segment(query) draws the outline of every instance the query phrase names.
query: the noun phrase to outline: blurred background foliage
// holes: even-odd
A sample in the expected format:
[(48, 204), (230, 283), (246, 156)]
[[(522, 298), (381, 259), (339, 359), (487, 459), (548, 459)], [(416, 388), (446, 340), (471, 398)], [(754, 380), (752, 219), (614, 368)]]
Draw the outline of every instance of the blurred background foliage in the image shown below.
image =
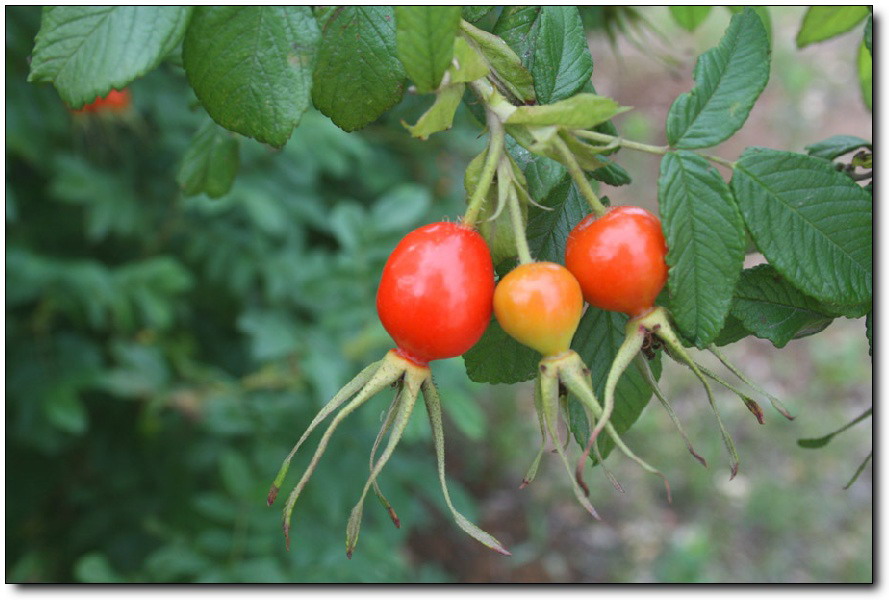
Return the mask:
[[(666, 504), (659, 484), (620, 461), (613, 465), (628, 492), (619, 496), (597, 472), (592, 500), (606, 519), (596, 524), (576, 505), (554, 461), (528, 490), (516, 491), (537, 440), (529, 386), (482, 386), (467, 381), (460, 358), (434, 366), (445, 402), (450, 483), (457, 507), (513, 549), (512, 560), (492, 554), (452, 526), (440, 495), (424, 408), (419, 410), (380, 482), (401, 517), (402, 529), (393, 528), (384, 510), (370, 498), (360, 545), (350, 561), (344, 557), (343, 528), (367, 471), (367, 455), (388, 399), (377, 398), (342, 425), (295, 511), (292, 550), (285, 553), (278, 509), (265, 507), (265, 494), (281, 460), (320, 405), (363, 365), (380, 357), (391, 343), (375, 316), (375, 288), (386, 256), (407, 229), (462, 213), (464, 166), (483, 148), (474, 119), (462, 108), (453, 130), (422, 143), (409, 137), (399, 123), (416, 121), (428, 101), (410, 95), (379, 122), (356, 134), (345, 134), (320, 114), (309, 112), (281, 153), (240, 137), (240, 170), (232, 190), (219, 199), (184, 196), (175, 179), (190, 140), (207, 121), (174, 59), (132, 85), (134, 109), (124, 115), (71, 115), (50, 86), (25, 83), (39, 8), (6, 7), (6, 574), (12, 582), (215, 582), (650, 581), (871, 581), (872, 505), (870, 468), (847, 492), (841, 487), (870, 449), (869, 420), (820, 450), (801, 450), (794, 440), (829, 432), (857, 415), (873, 401), (863, 321), (838, 321), (819, 336), (793, 342), (780, 351), (757, 339), (730, 346), (730, 356), (782, 397), (800, 418), (789, 424), (770, 414), (761, 428), (735, 398), (720, 396), (742, 457), (741, 475), (730, 483), (706, 402), (686, 371), (673, 365), (661, 377), (693, 440), (712, 466), (704, 471), (691, 460), (661, 410), (649, 407), (628, 438), (642, 455), (655, 458), (673, 482), (674, 505)], [(837, 131), (807, 127), (812, 110), (806, 96), (859, 100), (857, 87), (817, 76), (802, 52), (790, 49), (800, 9), (772, 10), (775, 46), (772, 83), (749, 120), (754, 143), (792, 150), (837, 132), (871, 137), (866, 113), (863, 133), (845, 111)], [(610, 11), (587, 11), (599, 92), (636, 107), (651, 94), (633, 87), (649, 68), (680, 93), (690, 85), (691, 54), (713, 44), (729, 19), (715, 13), (695, 36), (680, 32), (662, 13), (640, 9), (650, 22), (698, 49), (672, 56), (681, 77), (607, 29), (619, 19)], [(608, 191), (614, 202), (654, 203), (657, 168), (628, 154), (625, 164), (637, 183)], [(658, 141), (664, 118), (643, 106), (617, 122), (622, 131), (640, 141)], [(829, 69), (854, 62), (837, 51), (842, 39), (826, 43)], [(774, 118), (786, 123), (791, 137), (774, 140)], [(809, 106), (789, 120), (786, 107)]]

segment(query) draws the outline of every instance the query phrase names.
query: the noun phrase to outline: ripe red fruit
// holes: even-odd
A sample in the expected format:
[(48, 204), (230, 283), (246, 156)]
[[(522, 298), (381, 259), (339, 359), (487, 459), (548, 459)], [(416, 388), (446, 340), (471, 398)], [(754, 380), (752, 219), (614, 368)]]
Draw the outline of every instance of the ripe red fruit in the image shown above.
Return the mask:
[(623, 206), (613, 208), (600, 218), (590, 215), (580, 221), (570, 234), (566, 246), (566, 267), (578, 280), (588, 303), (602, 309), (622, 312), (634, 317), (650, 310), (667, 280), (668, 270), (665, 260), (667, 247), (658, 218), (641, 207)]
[(474, 345), (483, 334), (490, 320), (494, 287), (494, 270), (489, 250), (482, 236), (473, 229), (456, 223), (440, 222), (418, 228), (404, 237), (391, 254), (384, 268), (377, 294), (377, 311), (382, 324), (394, 340), (401, 355), (422, 366), (433, 360), (461, 355)]
[(115, 112), (122, 112), (128, 109), (132, 102), (132, 98), (130, 90), (126, 88), (122, 90), (113, 89), (104, 97), (98, 97), (91, 103), (86, 105), (80, 109), (72, 112), (79, 113), (93, 113), (106, 111)]
[(583, 307), (583, 298), (580, 286), (572, 274), (563, 266), (549, 262), (535, 262), (518, 266), (499, 281), (494, 294), (494, 311), (497, 319), (504, 331), (523, 344), (537, 350), (546, 357), (559, 355), (569, 350), (571, 341), (581, 318)]

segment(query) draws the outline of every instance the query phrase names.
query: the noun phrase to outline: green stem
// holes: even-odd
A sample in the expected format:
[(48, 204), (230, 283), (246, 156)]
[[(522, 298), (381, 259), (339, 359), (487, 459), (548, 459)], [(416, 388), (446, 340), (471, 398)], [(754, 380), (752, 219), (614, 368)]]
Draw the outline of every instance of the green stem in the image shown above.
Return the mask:
[[(656, 146), (633, 141), (614, 136), (593, 131), (579, 130), (572, 131), (576, 136), (590, 140), (605, 143), (615, 143), (620, 146), (626, 148), (658, 155), (664, 155), (671, 150), (669, 146)], [(717, 156), (698, 153), (703, 158), (731, 169), (735, 168), (735, 162)]]
[(508, 205), (514, 234), (516, 250), (521, 264), (528, 264), (533, 262), (530, 251), (525, 232), (525, 227), (523, 221), (519, 204), (514, 185), (510, 185), (508, 193)]
[(561, 138), (556, 138), (555, 141), (557, 147), (571, 176), (581, 193), (587, 201), (590, 206), (593, 213), (600, 217), (606, 214), (607, 210), (596, 195), (573, 154)]
[(485, 163), (477, 185), (470, 198), (466, 213), (463, 219), (463, 224), (469, 227), (474, 227), (479, 214), (483, 206), (496, 170), (502, 156), (504, 147), (504, 128), (498, 117), (488, 109), (487, 117), (490, 139)]
[(707, 349), (715, 356), (738, 378), (758, 393), (768, 398), (775, 409), (790, 421), (796, 418), (787, 410), (779, 399), (762, 388), (749, 378), (740, 370), (728, 361), (727, 357), (717, 348), (715, 344), (711, 344)]

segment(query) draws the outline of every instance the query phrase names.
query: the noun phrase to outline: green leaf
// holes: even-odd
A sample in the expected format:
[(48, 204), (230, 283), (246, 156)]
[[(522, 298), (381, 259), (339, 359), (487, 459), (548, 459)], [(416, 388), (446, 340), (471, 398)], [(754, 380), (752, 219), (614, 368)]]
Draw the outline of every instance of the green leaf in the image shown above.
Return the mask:
[[(772, 27), (771, 18), (768, 6), (756, 5), (758, 6), (750, 6), (759, 17), (765, 29), (770, 42), (772, 37)], [(743, 6), (726, 6), (732, 14), (741, 13), (747, 7)]]
[(806, 146), (805, 149), (809, 155), (826, 159), (831, 160), (857, 149), (862, 148), (872, 149), (872, 144), (866, 140), (856, 136), (846, 135), (836, 135), (819, 142)]
[(862, 41), (858, 54), (857, 66), (862, 96), (864, 103), (868, 109), (872, 110), (872, 90), (873, 86), (872, 79), (872, 58), (870, 53)]
[(670, 152), (662, 159), (658, 184), (659, 206), (668, 248), (670, 307), (672, 315), (683, 334), (699, 348), (707, 347), (722, 329), (731, 304), (733, 289), (743, 265), (746, 243), (743, 220), (728, 186), (720, 175), (702, 156), (686, 151)]
[(491, 6), (462, 6), (462, 18), (471, 23), (474, 23), (480, 20), (488, 14), (495, 7)]
[(186, 152), (176, 179), (186, 196), (190, 196), (205, 193), (212, 198), (218, 198), (229, 192), (236, 176), (239, 165), (239, 143), (230, 133), (208, 120), (206, 124), (196, 133)]
[(37, 35), (28, 80), (35, 82), (49, 81), (53, 83), (64, 101), (73, 108), (79, 108), (101, 96), (105, 96), (112, 88), (121, 89), (156, 67), (181, 41), (192, 12), (191, 7), (133, 6), (52, 6), (43, 8), (40, 30)]
[(869, 6), (812, 6), (808, 8), (796, 37), (796, 46), (801, 48), (813, 43), (823, 41), (848, 31), (870, 14)]
[(628, 172), (622, 167), (613, 161), (600, 157), (600, 161), (606, 163), (604, 166), (591, 172), (591, 176), (595, 179), (608, 185), (615, 186), (620, 186), (630, 184), (632, 180)]
[(532, 75), (523, 65), (516, 53), (498, 36), (479, 29), (469, 24), (464, 21), (461, 25), (465, 37), (472, 47), (485, 58), (491, 70), (495, 72), (499, 81), (519, 100), (524, 103), (530, 103), (536, 100)]
[(396, 26), (396, 36), (398, 55), (408, 76), (414, 81), (418, 92), (427, 93), (437, 89), (445, 72), (449, 66), (453, 57), (455, 36), (458, 30), (461, 17), (461, 8), (457, 6), (396, 6), (395, 10)]
[(719, 44), (699, 57), (693, 74), (696, 85), (690, 92), (679, 96), (670, 108), (666, 122), (667, 138), (671, 146), (688, 149), (709, 147), (724, 141), (742, 127), (769, 78), (770, 52), (768, 37), (760, 19), (752, 10), (748, 9), (742, 13), (734, 15), (729, 26)]
[(748, 148), (736, 164), (731, 186), (748, 228), (758, 248), (772, 265), (798, 289), (820, 301), (844, 305), (861, 304), (870, 300), (872, 295), (872, 199), (866, 191), (822, 159), (763, 148)]
[(313, 80), (312, 97), (315, 106), (338, 126), (346, 131), (361, 129), (374, 121), (401, 99), (404, 89), (404, 69), (396, 53), (396, 36), (393, 9), (385, 6), (345, 6), (337, 9), (327, 20), (318, 52)]
[(48, 420), (59, 429), (72, 434), (81, 434), (86, 430), (88, 421), (87, 411), (80, 399), (76, 386), (57, 383), (50, 389), (46, 391), (42, 407)]
[[(596, 395), (601, 403), (604, 399), (604, 387), (611, 364), (625, 336), (625, 328), (628, 317), (622, 314), (588, 306), (572, 342), (572, 347), (590, 369)], [(616, 387), (614, 409), (610, 420), (620, 435), (626, 432), (637, 420), (650, 399), (652, 392), (634, 360), (621, 377)], [(589, 434), (589, 425), (582, 410), (578, 410), (579, 401), (573, 400), (569, 404), (571, 411), (571, 430), (579, 444), (585, 447)], [(615, 445), (609, 436), (600, 436), (598, 444), (603, 456), (607, 456)], [(657, 357), (649, 363), (656, 380), (661, 375), (661, 360)]]
[(593, 94), (581, 93), (564, 100), (551, 104), (531, 106), (520, 106), (504, 121), (508, 125), (546, 126), (558, 126), (570, 129), (589, 129), (608, 120), (614, 116), (631, 109), (627, 107), (622, 107), (610, 98)]
[(547, 104), (571, 97), (590, 81), (593, 65), (579, 11), (576, 6), (521, 6), (523, 7), (505, 7), (493, 30), (514, 50), (533, 77), (538, 103)]
[(670, 6), (671, 15), (678, 24), (689, 32), (694, 31), (706, 18), (709, 14), (712, 8), (712, 6), (688, 5), (682, 6)]
[(197, 8), (183, 42), (183, 62), (190, 84), (209, 115), (222, 127), (276, 147), (284, 146), (309, 104), (312, 70), (319, 31), (308, 7), (203, 6)]
[(540, 8), (539, 27), (536, 37), (533, 63), (530, 68), (539, 103), (547, 104), (569, 98), (579, 91), (590, 79), (593, 69), (593, 63), (579, 11), (576, 6), (544, 6)]
[(845, 425), (833, 432), (819, 438), (798, 439), (797, 443), (800, 447), (814, 449), (822, 447), (831, 441), (833, 437), (847, 430), (867, 418), (872, 416), (872, 408), (869, 408), (860, 415)]
[(868, 17), (867, 23), (865, 27), (864, 36), (864, 43), (868, 50), (872, 56), (872, 12)]
[(524, 66), (530, 70), (533, 64), (537, 37), (540, 24), (540, 17), (543, 6), (505, 6), (492, 30), (494, 34), (502, 38), (518, 56)]
[(487, 330), (479, 341), (468, 351), (463, 356), (468, 377), (473, 381), (481, 383), (515, 383), (529, 380), (535, 377), (541, 354), (523, 345), (502, 330), (496, 319), (492, 318)]
[(471, 48), (466, 40), (461, 37), (457, 37), (454, 43), (454, 56), (457, 64), (452, 66), (448, 69), (451, 83), (463, 83), (477, 80), (487, 75), (489, 71), (487, 64), (481, 56)]
[(726, 318), (724, 327), (716, 337), (713, 343), (718, 346), (723, 346), (734, 343), (751, 334), (746, 329), (741, 321), (733, 316), (730, 312)]
[(792, 286), (770, 265), (763, 264), (743, 271), (736, 288), (731, 314), (743, 323), (745, 329), (757, 337), (770, 340), (776, 347), (781, 348), (790, 340), (820, 332), (832, 322), (834, 317), (829, 309), (816, 300), (807, 296)]
[[(538, 203), (553, 210), (546, 210), (534, 206), (530, 207), (526, 234), (532, 256), (541, 261), (547, 261), (564, 264), (565, 248), (568, 236), (575, 225), (589, 213), (589, 206), (577, 190), (566, 170), (560, 165), (553, 163), (554, 167), (546, 166), (542, 163), (552, 163), (549, 159), (540, 158), (525, 170), (529, 193)], [(549, 184), (555, 177), (555, 185)]]
[(402, 122), (412, 136), (424, 140), (434, 133), (450, 129), (453, 123), (453, 118), (463, 96), (465, 85), (462, 83), (447, 86), (436, 95), (436, 99), (432, 106), (422, 115), (415, 125), (411, 126), (406, 123)]

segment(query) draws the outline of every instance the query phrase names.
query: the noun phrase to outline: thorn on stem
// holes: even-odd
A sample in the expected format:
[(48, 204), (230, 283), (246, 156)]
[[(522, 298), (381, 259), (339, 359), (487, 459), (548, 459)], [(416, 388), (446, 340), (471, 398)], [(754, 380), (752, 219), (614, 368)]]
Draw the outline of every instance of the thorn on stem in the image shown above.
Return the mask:
[(523, 479), (521, 483), (518, 488), (520, 490), (521, 490), (528, 486), (531, 482), (531, 481), (527, 479)]
[(347, 549), (346, 554), (347, 558), (351, 560), (352, 556), (352, 551), (351, 549)]
[(708, 465), (704, 457), (696, 453), (693, 449), (689, 449), (690, 452), (696, 460), (706, 468), (708, 468)]
[(274, 502), (279, 492), (279, 487), (273, 484), (270, 488), (267, 498), (267, 504), (270, 508)]
[(744, 397), (743, 400), (745, 404), (748, 409), (755, 417), (760, 425), (764, 424), (764, 414), (759, 404), (750, 398)]
[(738, 464), (737, 462), (732, 464), (731, 469), (731, 475), (729, 480), (730, 480), (734, 479), (738, 472), (739, 468), (739, 462)]

